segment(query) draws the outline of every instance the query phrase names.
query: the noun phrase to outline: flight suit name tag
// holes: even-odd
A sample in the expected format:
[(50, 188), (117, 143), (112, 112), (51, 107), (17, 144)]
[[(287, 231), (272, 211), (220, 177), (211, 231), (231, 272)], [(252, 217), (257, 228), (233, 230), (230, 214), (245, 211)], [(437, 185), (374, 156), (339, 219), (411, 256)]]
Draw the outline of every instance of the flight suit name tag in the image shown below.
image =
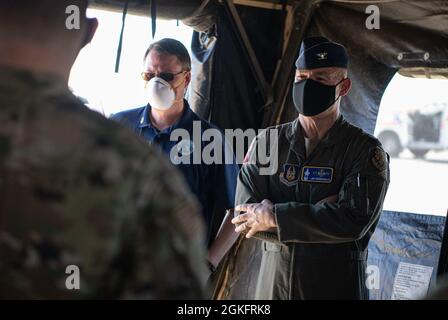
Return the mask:
[(316, 183), (331, 183), (333, 180), (333, 173), (334, 169), (330, 167), (320, 167), (308, 166), (304, 166), (302, 169), (301, 179), (303, 182)]

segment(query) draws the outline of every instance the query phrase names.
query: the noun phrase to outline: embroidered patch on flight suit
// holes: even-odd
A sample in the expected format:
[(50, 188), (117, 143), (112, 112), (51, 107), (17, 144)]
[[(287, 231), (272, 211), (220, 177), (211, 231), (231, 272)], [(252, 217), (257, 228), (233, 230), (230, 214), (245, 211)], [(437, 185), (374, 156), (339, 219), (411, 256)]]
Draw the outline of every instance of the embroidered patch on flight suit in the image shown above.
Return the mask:
[(386, 168), (387, 163), (385, 152), (380, 149), (379, 147), (375, 147), (372, 153), (372, 156), (371, 161), (375, 168), (376, 168), (380, 171), (384, 171)]
[(304, 166), (302, 169), (301, 179), (303, 182), (318, 183), (331, 183), (333, 180), (333, 173), (334, 169), (330, 167), (320, 167), (308, 166)]
[(288, 186), (292, 186), (296, 185), (299, 179), (299, 165), (291, 164), (284, 164), (283, 169), (284, 167), (283, 172), (282, 171), (279, 175), (280, 181), (284, 184)]

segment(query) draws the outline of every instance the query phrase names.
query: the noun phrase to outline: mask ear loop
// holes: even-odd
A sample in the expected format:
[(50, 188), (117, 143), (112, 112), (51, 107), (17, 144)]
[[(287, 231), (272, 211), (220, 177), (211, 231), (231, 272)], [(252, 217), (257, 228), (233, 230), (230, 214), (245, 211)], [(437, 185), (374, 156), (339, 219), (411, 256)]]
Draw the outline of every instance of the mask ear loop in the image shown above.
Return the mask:
[[(176, 92), (175, 90), (183, 83), (185, 83), (185, 79), (184, 78), (183, 82), (179, 83), (180, 84), (175, 87), (172, 86), (174, 92)], [(181, 99), (175, 99), (173, 103), (173, 104), (181, 101), (185, 98), (183, 97), (179, 98)], [(190, 71), (183, 71), (185, 73)], [(185, 97), (185, 92), (184, 95)]]
[[(337, 86), (345, 80), (349, 78), (347, 77), (342, 79), (335, 85), (335, 90)], [(330, 106), (333, 106), (339, 99), (340, 97), (341, 99), (341, 95), (339, 95), (333, 102)]]

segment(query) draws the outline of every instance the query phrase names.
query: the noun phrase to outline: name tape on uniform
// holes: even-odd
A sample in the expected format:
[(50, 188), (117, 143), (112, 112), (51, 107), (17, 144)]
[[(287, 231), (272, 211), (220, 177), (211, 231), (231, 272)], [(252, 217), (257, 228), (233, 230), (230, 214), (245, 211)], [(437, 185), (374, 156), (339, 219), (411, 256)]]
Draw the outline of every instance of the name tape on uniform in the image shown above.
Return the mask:
[(301, 179), (303, 182), (316, 183), (331, 183), (333, 180), (333, 173), (334, 169), (330, 167), (322, 167), (308, 166), (304, 166), (302, 169)]

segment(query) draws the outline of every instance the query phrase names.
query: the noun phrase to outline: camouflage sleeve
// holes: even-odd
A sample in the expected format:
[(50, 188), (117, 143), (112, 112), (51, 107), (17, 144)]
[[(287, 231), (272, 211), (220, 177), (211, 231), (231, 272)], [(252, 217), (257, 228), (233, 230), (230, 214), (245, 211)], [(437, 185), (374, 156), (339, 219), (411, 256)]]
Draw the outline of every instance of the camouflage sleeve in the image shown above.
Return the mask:
[(389, 165), (388, 156), (379, 145), (372, 145), (359, 151), (360, 157), (354, 162), (351, 170), (344, 180), (338, 195), (338, 201), (334, 203), (313, 204), (293, 202), (275, 204), (274, 208), (276, 220), (278, 225), (278, 241), (283, 242), (329, 243), (338, 243), (355, 241), (363, 237), (378, 220), (389, 183)]
[[(158, 171), (154, 170), (149, 174), (141, 176), (137, 198), (137, 204), (138, 223), (134, 248), (135, 252), (134, 285), (132, 289), (127, 291), (126, 297), (157, 299), (202, 299), (204, 293), (206, 278), (204, 226), (198, 210), (198, 204), (189, 191), (182, 178), (173, 167), (162, 158), (155, 161), (151, 158), (151, 163), (158, 162)], [(162, 157), (154, 154), (150, 157)]]

